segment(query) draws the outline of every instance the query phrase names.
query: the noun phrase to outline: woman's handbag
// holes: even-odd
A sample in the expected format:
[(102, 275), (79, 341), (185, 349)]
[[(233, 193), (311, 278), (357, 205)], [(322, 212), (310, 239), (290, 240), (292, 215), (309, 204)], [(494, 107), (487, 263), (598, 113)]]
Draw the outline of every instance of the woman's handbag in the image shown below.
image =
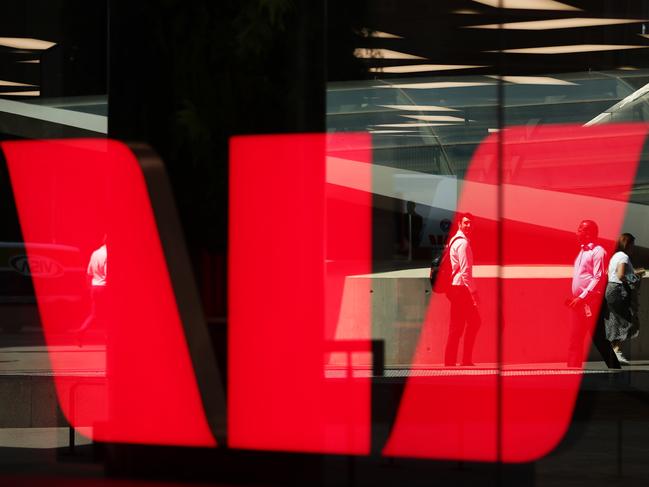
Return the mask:
[(630, 289), (634, 290), (638, 289), (641, 279), (640, 277), (634, 274), (631, 274), (626, 276), (626, 282)]

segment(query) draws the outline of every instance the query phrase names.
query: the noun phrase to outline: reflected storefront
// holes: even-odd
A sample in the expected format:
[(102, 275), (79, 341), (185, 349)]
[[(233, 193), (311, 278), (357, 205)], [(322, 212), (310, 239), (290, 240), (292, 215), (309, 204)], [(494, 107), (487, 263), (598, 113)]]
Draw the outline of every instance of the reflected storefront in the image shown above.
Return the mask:
[[(642, 452), (648, 433), (649, 303), (643, 269), (649, 265), (647, 138), (649, 134), (649, 1), (501, 0), (264, 2), (249, 0), (236, 5), (106, 1), (90, 5), (74, 0), (60, 0), (13, 8), (0, 25), (0, 215), (0, 319), (0, 449), (0, 475), (116, 480), (282, 485), (313, 483), (320, 485), (600, 485), (649, 479)], [(636, 246), (619, 245), (624, 232), (632, 235)]]

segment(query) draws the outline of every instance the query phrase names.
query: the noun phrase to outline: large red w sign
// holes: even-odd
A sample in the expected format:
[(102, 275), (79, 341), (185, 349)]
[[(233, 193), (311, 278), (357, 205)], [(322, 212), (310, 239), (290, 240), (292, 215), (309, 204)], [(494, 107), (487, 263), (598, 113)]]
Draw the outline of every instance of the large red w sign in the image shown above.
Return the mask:
[[(628, 197), (647, 130), (644, 125), (611, 125), (598, 127), (554, 126), (507, 129), (483, 141), (458, 186), (457, 209), (475, 215), (474, 254), (482, 321), (473, 356), (477, 368), (442, 367), (448, 323), (448, 300), (433, 292), (424, 319), (414, 331), (418, 342), (408, 364), (395, 370), (406, 382), (393, 416), (377, 428), (373, 388), (379, 381), (370, 371), (374, 323), (381, 313), (380, 264), (372, 255), (382, 231), (371, 221), (385, 198), (398, 198), (397, 173), (372, 163), (372, 138), (367, 134), (236, 137), (231, 144), (230, 185), (227, 445), (238, 448), (366, 455), (373, 449), (389, 456), (516, 462), (533, 460), (547, 453), (561, 440), (570, 421), (582, 371), (566, 368), (569, 312), (564, 303), (569, 294), (572, 263), (577, 252), (574, 231), (581, 220), (590, 219), (599, 223), (601, 242), (610, 255), (626, 213)], [(110, 306), (104, 309), (106, 379), (93, 384), (60, 373), (57, 382), (58, 399), (71, 424), (100, 441), (211, 446), (224, 433), (225, 421), (221, 386), (190, 277), (168, 187), (156, 159), (113, 141), (55, 141), (3, 143), (29, 259), (44, 259), (54, 244), (64, 244), (89, 256), (104, 233), (107, 237)], [(65, 339), (72, 313), (51, 299), (63, 281), (32, 273), (48, 346)], [(65, 366), (51, 353), (54, 372)]]

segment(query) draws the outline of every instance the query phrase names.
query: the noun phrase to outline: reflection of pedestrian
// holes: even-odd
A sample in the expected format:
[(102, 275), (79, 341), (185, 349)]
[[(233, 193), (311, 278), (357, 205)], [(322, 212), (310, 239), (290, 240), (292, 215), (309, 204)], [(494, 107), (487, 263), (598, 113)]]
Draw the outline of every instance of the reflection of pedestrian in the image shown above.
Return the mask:
[(406, 206), (407, 208), (407, 215), (409, 222), (409, 227), (408, 238), (414, 248), (419, 247), (421, 239), (421, 235), (423, 228), (423, 217), (416, 212), (416, 204), (412, 201), (408, 201)]
[(90, 286), (91, 302), (91, 310), (89, 315), (78, 330), (78, 342), (81, 344), (82, 337), (93, 322), (101, 323), (105, 315), (107, 295), (106, 296), (107, 276), (108, 272), (106, 239), (104, 239), (104, 244), (92, 253), (87, 269), (87, 278)]
[(584, 340), (589, 331), (594, 327), (593, 342), (609, 368), (620, 368), (619, 362), (610, 344), (606, 339), (604, 328), (604, 310), (599, 309), (602, 302), (602, 291), (605, 280), (605, 268), (606, 252), (602, 246), (597, 244), (598, 230), (597, 224), (591, 220), (583, 220), (577, 230), (577, 236), (581, 249), (575, 261), (572, 282), (572, 295), (567, 301), (568, 306), (572, 309), (572, 321), (569, 342), (568, 367), (581, 367), (583, 361), (584, 345)]
[(445, 352), (445, 366), (456, 366), (458, 347), (460, 338), (464, 335), (464, 345), (462, 365), (467, 366), (474, 365), (472, 359), (473, 348), (478, 330), (481, 324), (481, 320), (478, 310), (478, 298), (476, 285), (472, 274), (473, 262), (473, 255), (470, 241), (473, 225), (473, 216), (469, 213), (458, 216), (458, 230), (451, 240), (449, 251), (452, 281), (447, 294), (451, 305), (449, 331)]
[(605, 321), (606, 337), (611, 343), (620, 363), (629, 364), (628, 360), (622, 355), (621, 346), (624, 341), (637, 336), (639, 329), (637, 302), (637, 288), (640, 280), (631, 263), (630, 256), (634, 247), (635, 237), (628, 233), (624, 233), (618, 238), (617, 251), (611, 258), (608, 269), (608, 282), (605, 295), (608, 311), (608, 315)]
[(407, 252), (409, 260), (412, 260), (414, 252), (416, 254), (421, 242), (423, 227), (423, 217), (416, 212), (416, 204), (412, 201), (408, 201), (406, 205), (406, 213), (401, 215), (400, 234), (400, 247), (403, 252)]

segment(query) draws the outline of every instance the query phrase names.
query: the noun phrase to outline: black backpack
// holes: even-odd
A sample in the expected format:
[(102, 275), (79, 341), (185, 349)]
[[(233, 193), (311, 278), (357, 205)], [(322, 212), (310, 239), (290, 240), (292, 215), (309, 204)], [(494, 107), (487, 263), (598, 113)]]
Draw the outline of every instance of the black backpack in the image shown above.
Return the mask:
[(459, 238), (465, 238), (461, 236), (454, 236), (448, 244), (433, 258), (431, 266), (429, 280), (430, 278), (431, 287), (434, 292), (441, 294), (445, 294), (448, 292), (452, 282), (452, 268), (449, 255), (452, 244)]

